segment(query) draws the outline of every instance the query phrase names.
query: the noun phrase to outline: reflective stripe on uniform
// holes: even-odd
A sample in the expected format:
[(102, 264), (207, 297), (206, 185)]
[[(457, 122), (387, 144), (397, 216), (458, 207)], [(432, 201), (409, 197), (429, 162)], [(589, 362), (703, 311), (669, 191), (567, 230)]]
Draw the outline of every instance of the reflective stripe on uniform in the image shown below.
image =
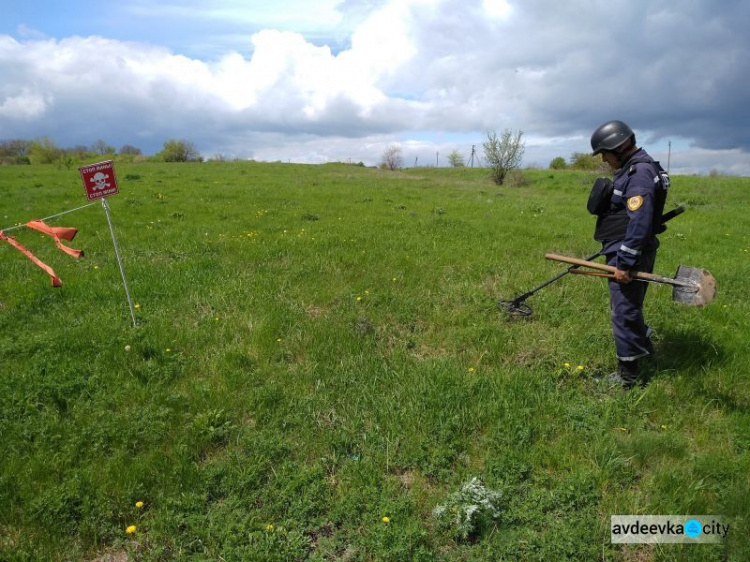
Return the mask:
[(623, 195), (623, 191), (615, 189), (613, 190), (613, 194), (618, 195), (616, 196), (621, 196)]
[(641, 255), (642, 252), (639, 250), (632, 249), (624, 245), (620, 245), (620, 250), (621, 250), (635, 256)]
[(629, 357), (625, 357), (617, 356), (617, 360), (625, 362), (635, 361), (647, 356), (651, 354), (647, 352), (638, 355)]

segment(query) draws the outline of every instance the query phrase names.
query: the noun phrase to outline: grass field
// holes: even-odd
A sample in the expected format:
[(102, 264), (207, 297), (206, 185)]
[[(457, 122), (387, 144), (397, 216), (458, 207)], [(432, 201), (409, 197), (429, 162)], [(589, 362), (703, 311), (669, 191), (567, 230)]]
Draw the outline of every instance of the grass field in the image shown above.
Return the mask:
[[(585, 204), (593, 176), (575, 172), (526, 171), (527, 186), (498, 188), (478, 169), (415, 169), (392, 173), (343, 164), (309, 165), (234, 163), (117, 165), (120, 193), (109, 200), (139, 325), (133, 328), (104, 212), (98, 203), (49, 222), (81, 229), (72, 246), (87, 253), (79, 262), (57, 251), (49, 238), (24, 228), (8, 232), (55, 269), (65, 286), (54, 290), (45, 274), (6, 243), (0, 251), (0, 560), (14, 560), (512, 560), (750, 560), (750, 352), (750, 227), (750, 179), (675, 177), (667, 209), (681, 202), (689, 208), (664, 233), (656, 271), (671, 276), (679, 263), (707, 268), (718, 279), (718, 298), (703, 310), (672, 303), (670, 288), (653, 286), (646, 300), (647, 319), (658, 333), (652, 383), (629, 392), (609, 390), (593, 378), (615, 368), (605, 280), (569, 276), (528, 299), (536, 314), (529, 320), (511, 320), (495, 306), (553, 276), (564, 267), (543, 258), (549, 251), (583, 258), (597, 250)], [(0, 227), (78, 207), (87, 203), (77, 171), (41, 166), (0, 166)], [(732, 529), (722, 545), (611, 545), (609, 525), (612, 514), (718, 514)]]

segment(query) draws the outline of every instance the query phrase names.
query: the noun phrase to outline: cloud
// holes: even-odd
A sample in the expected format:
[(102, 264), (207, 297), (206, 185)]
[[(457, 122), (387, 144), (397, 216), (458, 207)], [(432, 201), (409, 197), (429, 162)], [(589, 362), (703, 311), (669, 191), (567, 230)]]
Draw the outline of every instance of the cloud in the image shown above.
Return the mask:
[[(519, 128), (527, 133), (526, 161), (546, 165), (554, 156), (587, 150), (589, 133), (606, 119), (622, 118), (638, 131), (639, 141), (662, 147), (667, 139), (682, 138), (703, 166), (750, 171), (750, 130), (745, 100), (750, 99), (750, 48), (741, 22), (750, 20), (750, 4), (731, 2), (718, 11), (708, 0), (677, 6), (664, 0), (650, 2), (617, 0), (596, 6), (581, 0), (565, 3), (548, 0), (351, 0), (316, 3), (316, 18), (310, 17), (311, 2), (289, 1), (284, 4), (295, 17), (282, 21), (267, 5), (225, 0), (206, 9), (199, 2), (131, 3), (124, 7), (133, 18), (157, 14), (185, 21), (202, 17), (223, 22), (233, 21), (232, 34), (244, 25), (248, 28), (246, 48), (207, 59), (182, 55), (154, 42), (129, 42), (96, 36), (51, 39), (28, 33), (18, 39), (0, 35), (0, 138), (48, 135), (64, 145), (87, 144), (100, 137), (116, 144), (136, 144), (155, 153), (167, 138), (189, 138), (205, 153), (226, 152), (233, 156), (287, 154), (297, 160), (327, 158), (364, 160), (363, 153), (400, 140), (408, 150), (423, 151), (420, 161), (455, 144), (465, 152), (490, 129)], [(713, 165), (727, 155), (736, 161), (732, 166)], [(308, 34), (297, 32), (303, 20), (310, 21)], [(369, 164), (378, 159), (382, 150), (369, 156)], [(319, 41), (324, 34), (332, 37), (329, 43)]]

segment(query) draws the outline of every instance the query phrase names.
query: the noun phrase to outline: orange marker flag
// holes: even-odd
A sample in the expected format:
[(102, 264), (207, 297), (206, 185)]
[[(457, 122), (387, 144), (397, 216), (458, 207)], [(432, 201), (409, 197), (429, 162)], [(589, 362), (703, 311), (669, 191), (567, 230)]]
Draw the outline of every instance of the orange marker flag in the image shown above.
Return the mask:
[(48, 274), (51, 278), (52, 282), (52, 286), (58, 288), (62, 286), (62, 282), (51, 267), (42, 262), (28, 250), (19, 243), (12, 237), (5, 235), (4, 232), (0, 231), (0, 241), (6, 241), (25, 255), (34, 263)]
[(77, 228), (67, 227), (50, 227), (41, 220), (34, 220), (26, 223), (27, 228), (39, 231), (52, 237), (60, 250), (77, 259), (84, 255), (83, 251), (74, 249), (64, 245), (60, 240), (62, 238), (69, 241), (73, 240), (78, 232)]

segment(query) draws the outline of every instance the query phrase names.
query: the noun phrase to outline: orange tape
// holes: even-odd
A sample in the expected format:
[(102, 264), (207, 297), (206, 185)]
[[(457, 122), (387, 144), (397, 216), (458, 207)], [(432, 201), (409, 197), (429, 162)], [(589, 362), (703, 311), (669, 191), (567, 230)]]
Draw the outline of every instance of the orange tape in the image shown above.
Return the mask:
[(7, 236), (0, 230), (0, 240), (7, 242), (21, 252), (34, 263), (48, 274), (51, 278), (52, 282), (52, 286), (58, 288), (62, 286), (62, 282), (51, 267), (42, 262), (28, 250), (19, 243), (12, 237)]
[(36, 220), (25, 223), (28, 228), (39, 231), (52, 237), (60, 250), (77, 259), (84, 255), (83, 250), (76, 250), (61, 243), (60, 238), (70, 241), (75, 237), (78, 232), (77, 228), (67, 227), (50, 227), (41, 220)]

